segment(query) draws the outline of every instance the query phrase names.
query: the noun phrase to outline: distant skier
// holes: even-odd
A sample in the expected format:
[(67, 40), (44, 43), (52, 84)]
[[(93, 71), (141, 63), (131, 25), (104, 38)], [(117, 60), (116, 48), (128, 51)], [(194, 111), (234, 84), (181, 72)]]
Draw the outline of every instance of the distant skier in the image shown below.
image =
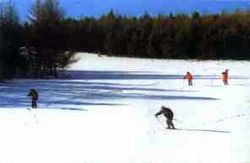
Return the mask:
[(37, 108), (37, 104), (38, 96), (39, 96), (37, 91), (34, 89), (30, 89), (30, 91), (28, 95), (30, 98), (31, 96), (31, 101), (32, 99), (31, 103), (31, 107), (33, 108)]
[(163, 114), (166, 118), (166, 122), (168, 127), (166, 128), (171, 129), (175, 129), (175, 127), (172, 121), (173, 121), (174, 114), (170, 108), (163, 106), (162, 106), (160, 111), (155, 114), (155, 115), (157, 119), (159, 115)]
[(187, 70), (185, 77), (184, 75), (184, 79), (187, 79), (188, 81), (188, 86), (193, 86), (193, 81), (192, 83), (193, 78), (192, 74), (188, 71)]
[(222, 78), (224, 85), (228, 85), (228, 71), (230, 70), (226, 69), (223, 73), (222, 71)]

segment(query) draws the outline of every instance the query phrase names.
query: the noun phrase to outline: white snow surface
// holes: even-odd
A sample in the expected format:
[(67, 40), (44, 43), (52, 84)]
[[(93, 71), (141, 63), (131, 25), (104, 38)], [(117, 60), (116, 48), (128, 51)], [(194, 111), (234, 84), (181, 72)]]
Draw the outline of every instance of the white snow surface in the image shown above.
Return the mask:
[[(250, 61), (222, 61), (172, 60), (142, 59), (111, 57), (86, 53), (78, 53), (76, 57), (80, 60), (71, 65), (63, 80), (33, 80), (21, 79), (0, 83), (0, 163), (173, 163), (177, 162), (184, 163), (241, 163), (250, 162)], [(160, 115), (158, 121), (154, 115), (162, 105), (170, 107), (173, 111), (175, 116), (174, 125), (180, 130), (167, 130), (164, 117)], [(27, 95), (30, 88), (36, 88), (39, 93), (38, 109), (28, 110), (30, 101)], [(190, 71), (194, 76), (194, 87), (187, 86), (187, 82), (182, 79), (186, 71)], [(221, 72), (229, 68), (229, 85), (224, 86), (221, 80)]]

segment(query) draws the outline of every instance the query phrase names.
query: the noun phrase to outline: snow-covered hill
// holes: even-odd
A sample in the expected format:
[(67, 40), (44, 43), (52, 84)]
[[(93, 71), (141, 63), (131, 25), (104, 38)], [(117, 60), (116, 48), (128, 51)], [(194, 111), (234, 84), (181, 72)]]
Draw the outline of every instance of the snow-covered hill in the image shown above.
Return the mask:
[[(197, 61), (142, 59), (108, 57), (85, 53), (78, 53), (79, 61), (70, 66), (66, 76), (69, 78), (62, 80), (16, 80), (0, 84), (0, 147), (0, 163), (45, 163), (71, 163), (94, 162), (102, 163), (121, 162), (163, 163), (170, 162), (249, 162), (250, 144), (250, 99), (250, 62), (244, 61)], [(166, 130), (164, 117), (159, 117), (160, 122), (153, 116), (163, 105), (171, 107), (175, 115), (174, 125), (181, 130)], [(40, 94), (38, 110), (27, 110), (29, 103), (27, 93), (30, 88), (36, 88)], [(190, 88), (182, 78), (187, 70), (194, 74), (194, 86)], [(223, 85), (221, 79), (221, 73), (225, 68), (229, 69), (230, 78), (228, 87)]]

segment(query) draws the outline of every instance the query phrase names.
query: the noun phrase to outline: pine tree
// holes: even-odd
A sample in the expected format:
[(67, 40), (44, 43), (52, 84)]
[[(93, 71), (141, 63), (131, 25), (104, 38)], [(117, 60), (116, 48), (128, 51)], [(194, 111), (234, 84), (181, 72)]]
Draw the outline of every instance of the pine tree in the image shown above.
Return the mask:
[(0, 57), (0, 76), (3, 78), (10, 78), (15, 75), (19, 72), (19, 69), (22, 64), (20, 61), (21, 56), (19, 54), (19, 48), (21, 45), (22, 39), (22, 35), (21, 33), (22, 29), (20, 24), (19, 21), (18, 15), (12, 2), (8, 1), (9, 2), (2, 2), (0, 5)]

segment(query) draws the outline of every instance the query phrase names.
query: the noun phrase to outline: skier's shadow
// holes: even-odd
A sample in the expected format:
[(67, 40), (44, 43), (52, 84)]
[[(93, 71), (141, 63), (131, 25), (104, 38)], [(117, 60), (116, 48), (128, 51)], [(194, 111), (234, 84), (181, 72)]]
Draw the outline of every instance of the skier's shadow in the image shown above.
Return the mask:
[(198, 129), (184, 128), (180, 128), (178, 129), (174, 129), (176, 130), (187, 131), (191, 131), (204, 132), (208, 132), (223, 133), (231, 133), (231, 131), (218, 130), (214, 130), (202, 129)]

